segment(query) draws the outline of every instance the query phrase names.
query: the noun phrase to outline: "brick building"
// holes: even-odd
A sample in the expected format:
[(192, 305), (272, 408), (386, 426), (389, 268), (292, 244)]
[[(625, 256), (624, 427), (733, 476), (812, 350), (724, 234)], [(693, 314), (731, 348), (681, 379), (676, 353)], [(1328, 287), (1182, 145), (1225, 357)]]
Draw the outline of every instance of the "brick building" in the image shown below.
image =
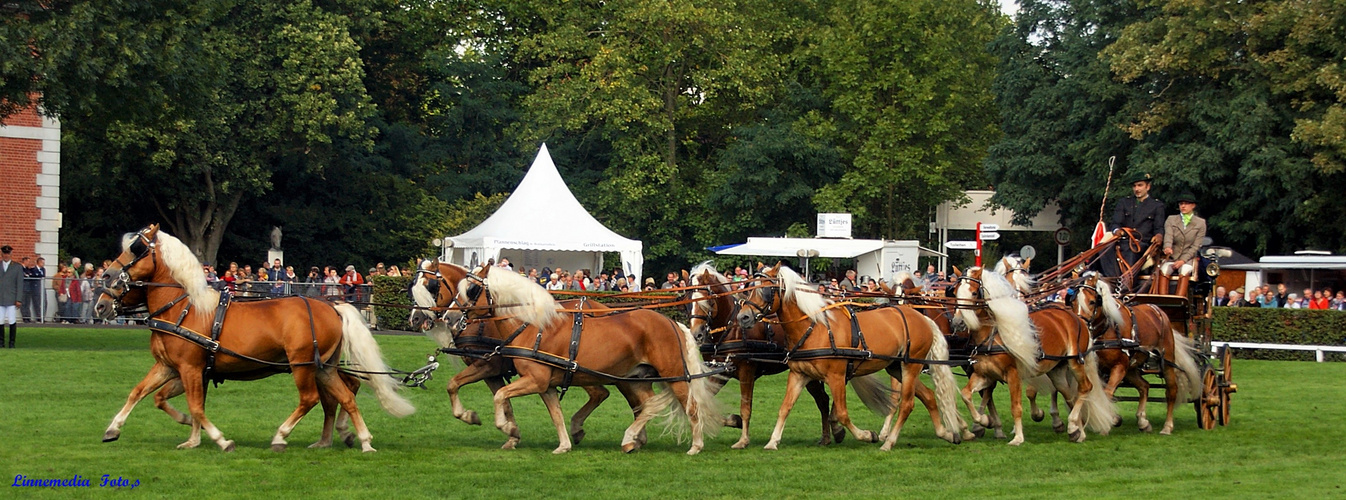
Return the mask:
[(37, 113), (35, 108), (30, 108), (0, 121), (0, 244), (13, 246), (15, 261), (27, 256), (41, 256), (46, 258), (49, 276), (54, 274), (58, 253), (58, 233), (61, 223), (59, 207), (60, 165), (60, 128), (57, 119), (44, 117)]

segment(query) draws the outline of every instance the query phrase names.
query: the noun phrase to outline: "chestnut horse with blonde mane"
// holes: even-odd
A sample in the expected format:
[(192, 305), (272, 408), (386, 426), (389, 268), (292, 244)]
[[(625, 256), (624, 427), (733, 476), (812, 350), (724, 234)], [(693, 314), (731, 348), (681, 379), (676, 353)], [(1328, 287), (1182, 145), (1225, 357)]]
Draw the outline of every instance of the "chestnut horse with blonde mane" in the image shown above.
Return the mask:
[[(468, 323), (458, 300), (458, 285), (471, 274), (467, 268), (450, 263), (436, 262), (437, 274), (421, 273), (413, 285), (412, 294), (418, 307), (411, 314), (410, 322), (414, 328), (434, 325), (425, 329), (425, 334), (444, 348), (475, 349), (489, 352), (499, 345), (504, 336), (497, 330), (496, 322), (487, 320)], [(484, 380), (493, 395), (506, 384), (506, 376), (514, 373), (513, 363), (499, 356), (485, 358), (463, 356), (466, 366), (449, 380), (446, 389), (451, 401), (453, 416), (471, 425), (480, 425), (481, 421), (476, 412), (465, 408), (458, 394), (462, 386)], [(583, 425), (589, 415), (611, 394), (604, 386), (583, 386), (590, 399), (571, 417), (570, 428), (572, 444), (579, 444), (585, 436)], [(615, 384), (638, 417), (641, 403), (652, 391), (649, 384), (630, 384), (624, 382)], [(558, 302), (560, 307), (577, 309), (599, 314), (612, 309), (601, 302), (589, 300), (567, 300)], [(440, 319), (430, 312), (434, 308), (447, 308), (453, 306), (461, 307), (448, 309)], [(505, 414), (507, 420), (514, 422), (512, 406), (506, 403)], [(431, 278), (439, 283), (434, 294), (426, 286)], [(643, 430), (636, 439), (641, 446), (648, 440)], [(507, 449), (513, 447), (518, 441), (511, 440), (505, 444)]]
[[(822, 380), (831, 390), (833, 399), (832, 416), (860, 441), (877, 442), (879, 434), (858, 428), (850, 419), (847, 407), (845, 386), (849, 379), (883, 371), (901, 380), (899, 406), (888, 414), (896, 413), (896, 423), (886, 436), (881, 450), (891, 450), (914, 405), (914, 397), (924, 385), (918, 377), (928, 365), (937, 388), (933, 395), (937, 404), (929, 408), (936, 435), (950, 442), (959, 444), (963, 425), (956, 411), (956, 385), (950, 366), (938, 362), (948, 360), (947, 342), (932, 321), (912, 308), (904, 306), (883, 307), (851, 313), (844, 303), (834, 303), (818, 294), (792, 269), (778, 265), (757, 273), (759, 277), (775, 285), (754, 290), (748, 303), (754, 311), (739, 312), (741, 327), (749, 328), (762, 317), (776, 314), (789, 346), (787, 392), (778, 413), (778, 421), (766, 449), (777, 449), (783, 433), (785, 421), (808, 380)], [(839, 350), (857, 355), (827, 354)], [(853, 331), (852, 318), (863, 334)], [(863, 340), (858, 345), (854, 340), (855, 336)]]
[(484, 267), (474, 276), (459, 282), (459, 303), (475, 307), (468, 309), (467, 318), (493, 321), (505, 345), (498, 350), (512, 361), (520, 377), (495, 393), (496, 426), (515, 444), (520, 438), (518, 426), (503, 414), (510, 399), (529, 394), (540, 394), (551, 416), (560, 442), (554, 453), (565, 453), (573, 447), (560, 408), (557, 387), (605, 385), (626, 380), (639, 387), (646, 378), (664, 388), (657, 395), (640, 394), (641, 410), (623, 437), (622, 450), (631, 453), (642, 445), (636, 440), (649, 421), (670, 405), (678, 417), (690, 422), (692, 442), (688, 455), (698, 454), (704, 446), (704, 435), (715, 431), (723, 422), (708, 377), (713, 374), (704, 367), (697, 344), (687, 328), (654, 311), (638, 309), (585, 318), (580, 322), (561, 321), (567, 316), (547, 291), (536, 283), (511, 271), (493, 272), (492, 267)]
[[(745, 448), (750, 441), (749, 434), (755, 383), (758, 378), (787, 371), (786, 364), (754, 360), (754, 355), (764, 355), (753, 345), (777, 349), (782, 353), (787, 344), (783, 329), (771, 327), (768, 323), (759, 322), (746, 330), (740, 327), (735, 317), (741, 308), (730, 287), (732, 283), (721, 275), (708, 260), (693, 268), (690, 274), (692, 287), (698, 287), (691, 291), (692, 304), (689, 327), (695, 337), (700, 339), (703, 347), (709, 347), (715, 360), (731, 363), (734, 367), (731, 375), (740, 382), (740, 415), (728, 417), (725, 425), (740, 427), (741, 438), (731, 446), (735, 449)], [(817, 444), (826, 445), (843, 440), (846, 432), (829, 414), (829, 398), (820, 381), (809, 381), (806, 388), (817, 404), (822, 421), (822, 436)], [(720, 352), (721, 347), (742, 345), (738, 348), (726, 348), (727, 352)], [(861, 385), (856, 391), (867, 390)]]
[[(1057, 390), (1066, 396), (1073, 406), (1066, 425), (1072, 442), (1082, 442), (1086, 439), (1085, 427), (1106, 436), (1117, 418), (1116, 408), (1103, 392), (1097, 369), (1097, 356), (1089, 350), (1092, 342), (1087, 325), (1071, 311), (1061, 307), (1048, 307), (1030, 312), (1008, 280), (998, 273), (975, 266), (965, 273), (953, 270), (958, 277), (956, 295), (960, 302), (959, 315), (969, 327), (973, 349), (973, 372), (962, 392), (963, 399), (976, 422), (983, 426), (992, 426), (991, 419), (979, 411), (972, 401), (972, 394), (994, 386), (995, 382), (1004, 382), (1009, 388), (1012, 415), (1015, 421), (1014, 437), (1008, 444), (1018, 445), (1024, 442), (1022, 422), (1022, 381), (1046, 373)], [(1079, 390), (1073, 387), (1068, 375), (1073, 375)], [(976, 298), (984, 301), (985, 307), (977, 307)]]
[[(322, 401), (324, 412), (323, 439), (312, 446), (328, 446), (338, 406), (349, 414), (364, 451), (375, 451), (370, 444), (372, 438), (355, 404), (354, 395), (342, 378), (337, 366), (344, 356), (351, 365), (346, 368), (370, 373), (367, 378), (385, 409), (395, 416), (406, 416), (415, 410), (397, 391), (397, 381), (379, 373), (388, 371), (378, 347), (358, 311), (348, 304), (332, 305), (300, 297), (234, 303), (223, 313), (216, 315), (222, 297), (206, 283), (199, 260), (178, 240), (152, 225), (123, 239), (122, 252), (101, 278), (106, 291), (100, 295), (96, 309), (104, 319), (114, 313), (119, 300), (131, 286), (145, 286), (145, 300), (151, 311), (151, 351), (157, 363), (132, 393), (105, 433), (104, 441), (116, 440), (128, 414), (140, 399), (177, 378), (186, 395), (193, 426), (200, 426), (223, 451), (233, 451), (234, 445), (204, 415), (206, 384), (211, 380), (254, 380), (290, 370), (300, 393), (300, 404), (273, 436), (272, 450), (285, 450), (287, 436), (312, 407)], [(193, 431), (193, 438), (178, 447), (189, 448), (199, 445), (199, 435)]]
[(1105, 391), (1111, 397), (1123, 379), (1132, 383), (1139, 393), (1136, 417), (1139, 430), (1149, 432), (1153, 428), (1145, 415), (1150, 385), (1144, 378), (1142, 370), (1152, 356), (1159, 356), (1162, 375), (1165, 382), (1166, 418), (1160, 434), (1169, 435), (1174, 427), (1173, 414), (1176, 403), (1193, 401), (1199, 395), (1202, 373), (1196, 362), (1196, 350), (1191, 340), (1174, 330), (1166, 313), (1154, 304), (1131, 306), (1123, 304), (1115, 298), (1110, 285), (1095, 272), (1087, 272), (1081, 277), (1082, 282), (1075, 286), (1076, 293), (1069, 301), (1078, 315), (1088, 321), (1091, 331), (1103, 348), (1098, 350), (1099, 363), (1109, 374)]

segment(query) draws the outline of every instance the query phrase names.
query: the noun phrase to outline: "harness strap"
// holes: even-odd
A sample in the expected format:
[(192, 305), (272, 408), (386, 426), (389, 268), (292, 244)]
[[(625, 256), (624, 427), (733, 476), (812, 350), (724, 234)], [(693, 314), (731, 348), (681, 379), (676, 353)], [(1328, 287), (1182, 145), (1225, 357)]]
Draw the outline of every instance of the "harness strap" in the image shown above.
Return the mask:
[[(217, 345), (222, 331), (222, 326), (230, 301), (231, 294), (225, 292), (221, 292), (218, 306), (217, 306), (214, 319), (212, 323), (210, 335), (211, 341)], [(207, 350), (207, 360), (203, 375), (203, 385), (207, 381), (213, 382), (217, 388), (222, 379), (218, 377), (213, 377), (214, 366), (215, 362), (215, 351)]]
[[(583, 326), (583, 315), (580, 311), (573, 314), (573, 322), (571, 340), (569, 346), (569, 360), (570, 367), (566, 369), (560, 385), (558, 389), (559, 393), (558, 401), (563, 399), (573, 379), (575, 370), (578, 366), (576, 362), (581, 334)], [(580, 309), (584, 309), (582, 303)]]

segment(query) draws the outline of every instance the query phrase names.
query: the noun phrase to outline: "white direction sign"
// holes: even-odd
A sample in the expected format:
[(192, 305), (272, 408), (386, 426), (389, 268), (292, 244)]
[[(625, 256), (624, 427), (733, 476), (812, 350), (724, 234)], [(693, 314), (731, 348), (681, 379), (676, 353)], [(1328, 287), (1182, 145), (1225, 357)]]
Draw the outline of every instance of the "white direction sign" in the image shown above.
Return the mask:
[(984, 231), (980, 233), (980, 239), (983, 241), (987, 241), (996, 240), (1000, 238), (1000, 234), (997, 232), (988, 232)]
[(980, 226), (980, 228), (983, 233), (988, 232), (998, 231), (999, 227), (998, 224), (982, 223)]
[(977, 245), (975, 241), (960, 240), (946, 241), (944, 245), (947, 249), (966, 250), (971, 250), (976, 249)]

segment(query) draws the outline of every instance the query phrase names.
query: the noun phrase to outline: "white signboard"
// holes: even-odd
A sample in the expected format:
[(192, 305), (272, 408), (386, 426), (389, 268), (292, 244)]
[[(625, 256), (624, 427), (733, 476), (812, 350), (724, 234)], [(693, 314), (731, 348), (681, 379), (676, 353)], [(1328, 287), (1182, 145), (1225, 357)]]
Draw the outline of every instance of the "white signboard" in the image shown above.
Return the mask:
[(945, 242), (945, 247), (950, 249), (961, 250), (969, 250), (976, 249), (977, 245), (976, 241), (956, 240)]
[(819, 213), (817, 216), (817, 237), (822, 238), (852, 238), (852, 222), (850, 213)]
[(987, 241), (996, 240), (1000, 238), (1000, 234), (997, 232), (988, 232), (984, 231), (980, 233), (980, 239), (983, 241)]
[(991, 231), (995, 231), (999, 230), (999, 225), (997, 224), (986, 223), (982, 223), (980, 227), (981, 227), (981, 231), (986, 232)]

